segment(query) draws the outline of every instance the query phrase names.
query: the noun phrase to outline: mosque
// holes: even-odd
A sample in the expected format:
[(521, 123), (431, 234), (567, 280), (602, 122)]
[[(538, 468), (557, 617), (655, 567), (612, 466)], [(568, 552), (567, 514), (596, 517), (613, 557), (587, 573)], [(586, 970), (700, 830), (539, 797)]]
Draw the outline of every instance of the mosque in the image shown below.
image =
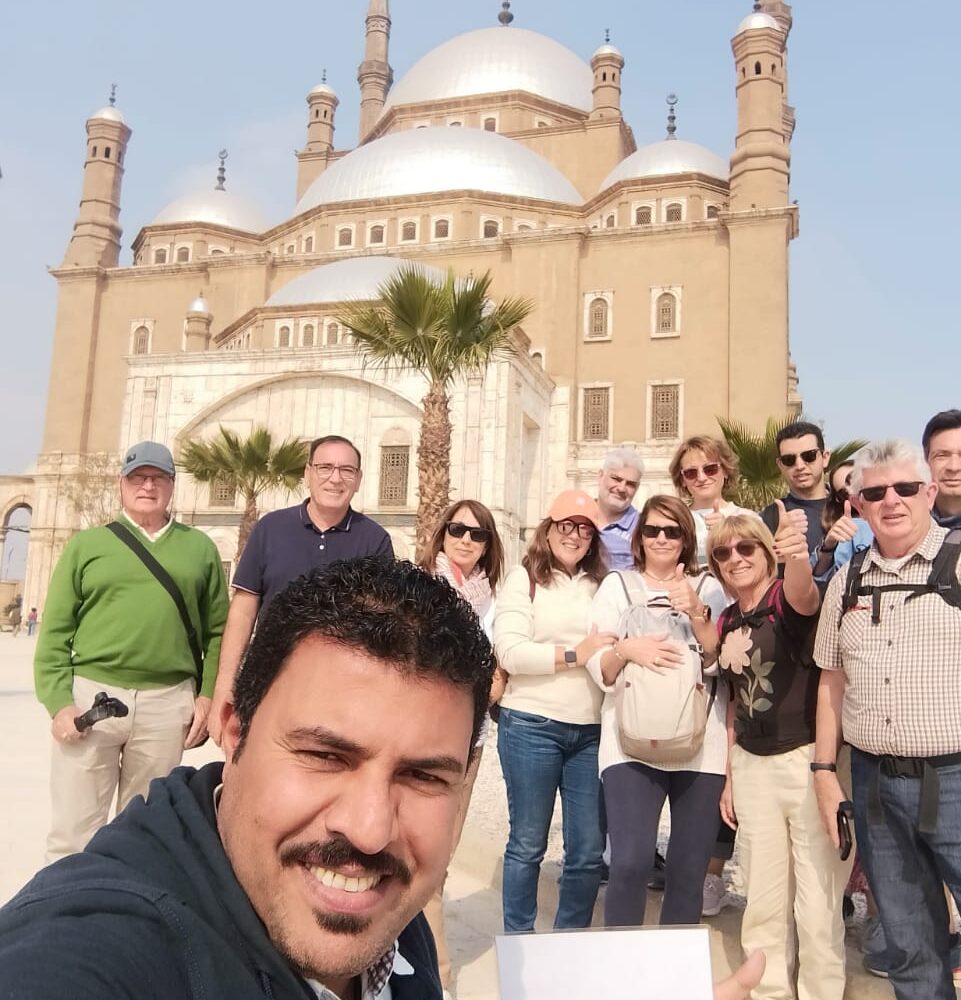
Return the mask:
[[(454, 497), (477, 497), (494, 510), (512, 558), (556, 491), (592, 483), (603, 455), (613, 443), (631, 443), (646, 457), (645, 493), (668, 487), (667, 463), (680, 437), (716, 429), (718, 415), (760, 427), (768, 416), (800, 409), (788, 337), (788, 245), (798, 230), (798, 210), (788, 191), (794, 111), (788, 102), (786, 45), (793, 18), (787, 3), (764, 0), (736, 26), (732, 41), (737, 127), (729, 157), (677, 136), (671, 96), (664, 140), (638, 148), (620, 109), (626, 58), (608, 40), (587, 61), (548, 36), (514, 24), (509, 2), (503, 2), (496, 25), (456, 36), (416, 60), (396, 81), (389, 59), (389, 0), (369, 0), (359, 84), (360, 132), (355, 148), (334, 147), (339, 96), (325, 80), (307, 94), (304, 144), (298, 156), (296, 203), (287, 219), (271, 227), (254, 202), (229, 188), (224, 161), (208, 189), (177, 199), (138, 229), (131, 264), (120, 266), (122, 182), (132, 128), (113, 100), (87, 120), (80, 207), (62, 264), (52, 272), (59, 285), (52, 372), (41, 453), (30, 475), (0, 477), (0, 524), (19, 508), (32, 510), (24, 602), (41, 606), (50, 572), (64, 544), (85, 517), (62, 488), (94, 463), (116, 469), (125, 444), (150, 437), (179, 450), (185, 440), (214, 434), (221, 425), (241, 433), (265, 424), (278, 439), (338, 432), (357, 442), (367, 470), (356, 503), (390, 530), (398, 553), (409, 552), (416, 506), (416, 454), (424, 379), (411, 371), (370, 369), (338, 320), (346, 302), (375, 298), (384, 279), (411, 261), (431, 274), (493, 274), (493, 297), (529, 296), (535, 309), (517, 332), (517, 354), (454, 386), (451, 476)], [(176, 515), (214, 537), (229, 574), (243, 507), (231, 490), (180, 475), (174, 499)], [(281, 494), (261, 499), (262, 510), (294, 501)]]

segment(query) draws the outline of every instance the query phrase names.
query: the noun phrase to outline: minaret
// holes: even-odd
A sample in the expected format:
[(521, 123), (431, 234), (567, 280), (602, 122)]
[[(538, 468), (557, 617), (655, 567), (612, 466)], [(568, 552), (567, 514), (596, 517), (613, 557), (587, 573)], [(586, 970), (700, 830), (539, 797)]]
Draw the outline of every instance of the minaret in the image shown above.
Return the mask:
[(210, 341), (210, 334), (213, 317), (210, 311), (209, 306), (202, 292), (200, 292), (195, 300), (190, 304), (186, 313), (184, 332), (184, 349), (188, 352), (200, 352), (208, 349)]
[(604, 44), (596, 50), (591, 61), (593, 72), (593, 106), (590, 116), (591, 120), (621, 117), (621, 74), (624, 64), (624, 57), (616, 47), (610, 44), (610, 34), (607, 30)]
[(790, 134), (785, 134), (786, 78), (785, 49), (786, 37), (778, 20), (761, 10), (761, 4), (756, 2), (754, 12), (742, 21), (732, 41), (736, 72), (737, 114), (736, 148), (731, 160), (731, 210), (739, 211), (755, 208), (779, 208), (789, 204)]
[(361, 95), (359, 141), (363, 142), (375, 124), (383, 108), (390, 87), (393, 81), (393, 74), (388, 59), (390, 27), (389, 0), (369, 0), (366, 19), (365, 56), (358, 69), (358, 80)]
[(116, 86), (111, 89), (109, 104), (86, 121), (87, 140), (81, 201), (72, 236), (62, 266), (89, 266), (114, 267), (118, 265), (122, 230), (119, 221), (123, 164), (131, 131), (115, 104)]
[(328, 85), (325, 68), (322, 78), (322, 82), (312, 89), (307, 96), (308, 113), (307, 134), (307, 142), (305, 148), (297, 153), (298, 165), (297, 200), (299, 200), (310, 185), (328, 167), (333, 146), (335, 123), (335, 115), (339, 100), (333, 88)]

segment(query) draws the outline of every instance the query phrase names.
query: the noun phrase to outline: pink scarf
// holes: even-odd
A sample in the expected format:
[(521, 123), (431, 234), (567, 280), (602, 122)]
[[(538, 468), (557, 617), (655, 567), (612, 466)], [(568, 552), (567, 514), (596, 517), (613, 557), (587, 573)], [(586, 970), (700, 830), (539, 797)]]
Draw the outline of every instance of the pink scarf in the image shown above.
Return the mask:
[(466, 578), (460, 568), (451, 562), (444, 552), (439, 552), (435, 560), (435, 574), (447, 580), (472, 607), (479, 618), (483, 619), (490, 607), (492, 599), (492, 591), (487, 575), (479, 565)]

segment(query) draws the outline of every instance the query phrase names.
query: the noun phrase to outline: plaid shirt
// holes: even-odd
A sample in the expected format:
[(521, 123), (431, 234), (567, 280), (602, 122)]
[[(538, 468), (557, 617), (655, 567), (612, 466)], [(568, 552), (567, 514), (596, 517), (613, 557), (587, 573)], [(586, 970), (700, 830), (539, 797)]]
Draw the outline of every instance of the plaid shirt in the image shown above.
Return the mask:
[[(390, 1000), (391, 992), (389, 980), (392, 974), (408, 975), (413, 973), (413, 969), (398, 951), (395, 943), (380, 959), (375, 962), (361, 975), (361, 1000)], [(317, 981), (307, 980), (308, 984), (315, 993), (319, 1000), (340, 1000), (337, 995)]]
[[(857, 606), (842, 615), (842, 601), (850, 565), (844, 566), (832, 580), (824, 598), (814, 652), (815, 660), (823, 670), (843, 670), (847, 678), (841, 719), (845, 741), (870, 754), (924, 757), (961, 752), (961, 611), (951, 607), (938, 595), (926, 595), (907, 601), (908, 593), (894, 592), (882, 594), (880, 624), (871, 624), (870, 597), (860, 597)], [(877, 586), (895, 583), (926, 584), (932, 563), (948, 531), (933, 524), (918, 549), (904, 560), (884, 559), (874, 543), (864, 560), (861, 586)]]

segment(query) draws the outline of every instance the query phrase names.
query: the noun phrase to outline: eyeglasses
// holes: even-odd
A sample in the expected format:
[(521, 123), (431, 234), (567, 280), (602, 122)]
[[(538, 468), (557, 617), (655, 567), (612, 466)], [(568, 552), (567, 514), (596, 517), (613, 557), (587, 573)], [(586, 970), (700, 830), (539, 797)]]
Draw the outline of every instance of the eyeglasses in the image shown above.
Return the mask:
[(715, 546), (712, 551), (713, 556), (717, 562), (722, 563), (728, 561), (735, 550), (742, 558), (749, 558), (754, 555), (760, 544), (756, 541), (750, 540), (740, 540), (732, 546), (726, 545)]
[(586, 522), (575, 522), (570, 520), (552, 521), (559, 534), (565, 536), (569, 536), (576, 533), (582, 539), (589, 540), (593, 538), (596, 532), (594, 525)]
[(837, 500), (842, 503), (850, 500), (850, 490), (846, 487), (842, 487), (835, 490), (834, 493)]
[(920, 489), (924, 484), (920, 481), (912, 482), (899, 482), (892, 484), (874, 486), (863, 488), (858, 493), (864, 501), (874, 503), (882, 501), (885, 497), (889, 489), (893, 489), (898, 496), (904, 498), (913, 497), (917, 495)]
[(684, 479), (689, 482), (693, 482), (697, 480), (702, 473), (705, 478), (715, 477), (720, 469), (720, 463), (712, 462), (699, 467), (692, 467), (681, 470), (681, 474)]
[(331, 478), (335, 471), (339, 474), (342, 481), (346, 483), (351, 483), (356, 480), (361, 471), (356, 467), (345, 465), (338, 465), (324, 463), (320, 464), (312, 464), (310, 467), (321, 481), (325, 481)]
[(135, 473), (125, 477), (132, 486), (139, 488), (149, 482), (154, 485), (159, 486), (172, 481), (173, 477), (167, 474), (146, 475)]
[(663, 532), (667, 540), (676, 541), (683, 539), (683, 533), (681, 527), (674, 525), (658, 525), (644, 524), (641, 529), (642, 536), (649, 539), (655, 539)]
[(820, 453), (820, 449), (814, 449), (804, 450), (798, 454), (780, 454), (778, 460), (783, 467), (792, 468), (796, 463), (799, 457), (806, 466), (812, 464)]
[(448, 522), (446, 526), (447, 534), (456, 539), (460, 539), (467, 533), (471, 541), (478, 544), (487, 544), (491, 539), (491, 531), (487, 529), (479, 527), (469, 526), (460, 522)]

